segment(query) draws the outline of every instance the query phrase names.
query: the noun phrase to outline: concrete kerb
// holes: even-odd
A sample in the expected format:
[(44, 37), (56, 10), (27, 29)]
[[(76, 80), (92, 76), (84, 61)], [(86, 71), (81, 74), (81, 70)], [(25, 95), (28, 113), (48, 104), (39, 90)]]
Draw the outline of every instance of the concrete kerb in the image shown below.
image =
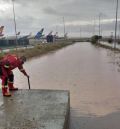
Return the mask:
[(69, 129), (69, 122), (70, 102), (70, 95), (69, 91), (47, 90), (19, 90), (18, 92), (14, 92), (12, 97), (10, 98), (6, 98), (2, 97), (2, 95), (0, 92), (0, 129)]

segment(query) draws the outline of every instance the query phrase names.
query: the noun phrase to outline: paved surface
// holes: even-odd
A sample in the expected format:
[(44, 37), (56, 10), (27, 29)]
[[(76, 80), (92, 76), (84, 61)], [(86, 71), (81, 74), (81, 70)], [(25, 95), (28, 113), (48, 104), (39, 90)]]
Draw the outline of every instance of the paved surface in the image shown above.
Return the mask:
[(66, 129), (68, 124), (69, 116), (69, 92), (67, 91), (61, 91), (41, 90), (30, 90), (32, 91), (26, 90), (19, 90), (18, 92), (14, 92), (12, 97), (10, 98), (6, 98), (1, 96), (3, 95), (0, 93), (0, 129)]

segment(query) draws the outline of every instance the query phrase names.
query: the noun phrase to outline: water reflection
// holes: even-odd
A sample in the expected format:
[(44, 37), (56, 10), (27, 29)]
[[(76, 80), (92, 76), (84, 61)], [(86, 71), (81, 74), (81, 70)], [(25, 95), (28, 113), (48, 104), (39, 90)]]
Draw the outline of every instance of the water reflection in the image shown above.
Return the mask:
[[(70, 90), (71, 96), (71, 129), (116, 129), (120, 128), (120, 122), (116, 121), (116, 119), (120, 119), (120, 112), (119, 114), (120, 108), (120, 74), (118, 71), (118, 62), (120, 61), (119, 54), (117, 54), (105, 49), (92, 46), (90, 43), (78, 43), (74, 45), (69, 46), (49, 55), (46, 55), (42, 57), (33, 59), (29, 61), (24, 65), (26, 69), (30, 75), (31, 85), (33, 89), (51, 89)], [(20, 88), (28, 88), (27, 80), (22, 74), (15, 70), (16, 78), (15, 84)]]

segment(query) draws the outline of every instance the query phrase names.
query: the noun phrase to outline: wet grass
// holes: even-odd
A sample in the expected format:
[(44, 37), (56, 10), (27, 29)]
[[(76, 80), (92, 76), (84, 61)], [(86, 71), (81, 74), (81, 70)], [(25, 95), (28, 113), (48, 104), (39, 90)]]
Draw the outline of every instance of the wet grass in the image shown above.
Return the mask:
[(53, 43), (39, 44), (34, 46), (33, 48), (29, 48), (17, 50), (12, 50), (9, 52), (5, 53), (1, 52), (3, 53), (0, 53), (0, 57), (1, 59), (4, 55), (9, 54), (17, 54), (19, 56), (26, 56), (27, 59), (38, 56), (48, 53), (51, 51), (54, 51), (58, 49), (62, 48), (66, 46), (74, 44), (71, 42), (62, 42), (60, 43)]

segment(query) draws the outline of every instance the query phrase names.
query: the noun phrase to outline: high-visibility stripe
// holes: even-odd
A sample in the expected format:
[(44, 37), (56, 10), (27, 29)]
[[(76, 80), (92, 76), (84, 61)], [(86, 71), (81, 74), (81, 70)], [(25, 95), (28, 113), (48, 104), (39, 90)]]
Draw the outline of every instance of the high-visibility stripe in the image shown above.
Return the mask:
[(8, 81), (8, 83), (14, 83), (12, 81)]
[(3, 86), (1, 86), (7, 88), (9, 86), (7, 85)]
[(11, 66), (4, 65), (5, 68), (9, 68)]

